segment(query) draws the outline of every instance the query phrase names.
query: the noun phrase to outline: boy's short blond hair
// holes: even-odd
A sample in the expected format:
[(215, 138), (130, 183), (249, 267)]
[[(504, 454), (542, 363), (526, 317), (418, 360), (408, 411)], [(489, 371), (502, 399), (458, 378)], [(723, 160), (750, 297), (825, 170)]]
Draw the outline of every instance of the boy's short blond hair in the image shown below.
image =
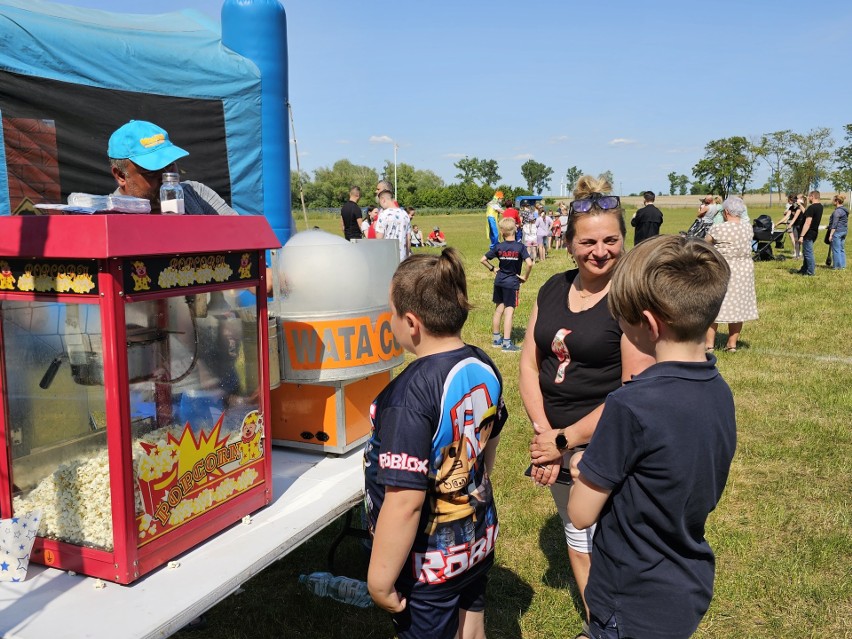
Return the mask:
[(644, 321), (643, 310), (651, 311), (671, 329), (676, 340), (680, 342), (704, 342), (706, 332), (717, 316), (726, 293), (731, 271), (725, 260), (713, 246), (703, 240), (675, 235), (660, 235), (640, 243), (620, 259), (614, 271), (608, 296), (609, 310), (615, 318), (636, 326)]
[(501, 237), (505, 238), (508, 236), (514, 237), (516, 233), (517, 229), (517, 225), (514, 219), (509, 217), (502, 217), (498, 222), (498, 227), (501, 233)]

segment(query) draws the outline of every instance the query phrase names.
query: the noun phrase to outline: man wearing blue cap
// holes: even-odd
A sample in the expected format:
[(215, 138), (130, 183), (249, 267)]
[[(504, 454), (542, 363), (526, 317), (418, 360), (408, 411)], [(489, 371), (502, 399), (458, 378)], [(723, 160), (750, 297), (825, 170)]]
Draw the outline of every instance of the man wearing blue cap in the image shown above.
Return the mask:
[[(126, 195), (148, 199), (151, 203), (152, 213), (160, 213), (159, 191), (162, 183), (162, 174), (166, 172), (177, 172), (175, 162), (179, 159), (188, 156), (188, 152), (172, 143), (167, 132), (160, 127), (147, 121), (132, 120), (115, 131), (110, 137), (108, 149), (112, 173), (118, 184), (117, 194)], [(216, 192), (203, 184), (193, 181), (181, 182), (184, 193), (185, 213), (197, 215), (239, 215)]]

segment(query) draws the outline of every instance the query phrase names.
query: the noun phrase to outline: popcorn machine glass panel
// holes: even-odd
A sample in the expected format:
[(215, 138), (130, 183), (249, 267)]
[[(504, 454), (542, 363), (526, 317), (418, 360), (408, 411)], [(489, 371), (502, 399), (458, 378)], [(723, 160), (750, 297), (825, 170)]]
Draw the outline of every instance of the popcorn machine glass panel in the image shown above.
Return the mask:
[(111, 550), (113, 546), (110, 509), (110, 491), (105, 423), (105, 397), (103, 384), (88, 384), (91, 370), (102, 370), (99, 306), (91, 304), (3, 301), (1, 305), (8, 390), (8, 410), (12, 450), (13, 506), (16, 511), (26, 512), (38, 507), (43, 511), (40, 536), (84, 546)]
[(239, 291), (216, 292), (126, 303), (126, 326), (128, 338), (146, 346), (134, 355), (128, 347), (128, 371), (132, 432), (138, 545), (144, 545), (254, 486), (259, 478), (257, 465), (263, 454), (258, 371), (256, 308), (238, 308)]

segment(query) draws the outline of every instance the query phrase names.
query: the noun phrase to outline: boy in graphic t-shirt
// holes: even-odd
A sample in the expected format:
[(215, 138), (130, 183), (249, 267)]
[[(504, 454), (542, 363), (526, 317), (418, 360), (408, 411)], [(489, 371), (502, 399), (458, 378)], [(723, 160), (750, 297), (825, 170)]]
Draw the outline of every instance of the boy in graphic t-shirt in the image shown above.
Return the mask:
[(494, 364), (480, 349), (463, 343), (460, 335), (469, 310), (464, 266), (456, 249), (445, 248), (440, 255), (418, 253), (402, 262), (391, 280), (391, 330), (401, 346), (418, 357), (380, 393), (370, 408), (372, 432), (365, 450), (365, 502), (373, 543), (367, 579), (371, 596), (378, 606), (392, 613), (398, 637), (405, 639), (469, 637), (484, 637), (485, 588), (499, 526), (490, 481), (498, 438), (507, 417), (502, 398), (502, 380)]
[[(528, 280), (533, 266), (533, 261), (524, 245), (514, 240), (517, 228), (512, 218), (502, 218), (497, 224), (503, 241), (491, 248), (481, 259), (481, 263), (493, 272), (497, 272), (494, 284), (492, 300), (496, 306), (492, 321), (492, 346), (507, 352), (517, 352), (521, 349), (514, 344), (511, 337), (514, 309), (518, 305), (520, 285)], [(499, 265), (496, 269), (489, 261), (495, 258), (499, 259)], [(526, 266), (525, 274), (521, 276), (522, 264)]]
[(584, 592), (590, 615), (590, 635), (599, 639), (630, 637), (691, 638), (708, 608), (713, 593), (714, 555), (704, 535), (706, 519), (722, 495), (736, 446), (735, 413), (732, 392), (719, 373), (713, 354), (705, 354), (704, 339), (708, 326), (715, 320), (727, 289), (730, 271), (725, 261), (712, 246), (700, 240), (668, 235), (648, 238), (624, 256), (614, 270), (607, 302), (613, 317), (618, 320), (625, 337), (643, 353), (653, 356), (657, 362), (608, 395), (601, 418), (586, 451), (574, 454), (569, 462), (574, 481), (567, 510), (573, 525), (583, 530), (596, 522), (590, 576)]

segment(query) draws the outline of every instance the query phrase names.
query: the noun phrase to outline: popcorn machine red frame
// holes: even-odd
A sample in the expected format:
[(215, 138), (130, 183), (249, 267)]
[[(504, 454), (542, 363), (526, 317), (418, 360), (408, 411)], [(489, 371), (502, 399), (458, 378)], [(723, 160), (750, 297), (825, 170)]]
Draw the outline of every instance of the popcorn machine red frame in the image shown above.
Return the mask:
[[(39, 468), (35, 475), (50, 487), (59, 484), (56, 473), (87, 467), (71, 453), (99, 446), (108, 468), (103, 499), (81, 504), (64, 496), (66, 510), (45, 514), (30, 560), (126, 585), (271, 501), (272, 492), (269, 423), (269, 349), (266, 295), (266, 274), (265, 250), (280, 245), (265, 218), (252, 216), (188, 216), (90, 215), (0, 217), (0, 517), (11, 517), (20, 501), (44, 489), (41, 484), (24, 492), (16, 482), (16, 470)], [(156, 352), (155, 362), (172, 361), (168, 343), (194, 334), (196, 363), (199, 345), (199, 301), (215, 339), (208, 350), (214, 360), (226, 351), (233, 363), (222, 375), (228, 394), (212, 384), (221, 404), (202, 404), (212, 391), (188, 383), (182, 394), (178, 422), (174, 374), (153, 366), (142, 384), (137, 382), (139, 353)], [(33, 314), (34, 307), (46, 317), (61, 316), (53, 335), (36, 335), (29, 351), (22, 344), (31, 336), (13, 323), (19, 310)], [(87, 412), (92, 432), (65, 438), (63, 419), (72, 424), (72, 403), (89, 392), (104, 410)], [(69, 332), (70, 318), (96, 317), (99, 325), (84, 354), (99, 359), (97, 368), (77, 360), (80, 335)], [(44, 413), (58, 435), (48, 445), (20, 448), (27, 436), (10, 416), (10, 408), (17, 410), (25, 429), (41, 428), (43, 421), (29, 418)], [(30, 363), (44, 342), (62, 345), (38, 385), (20, 362)], [(58, 530), (96, 528), (107, 532), (98, 544), (63, 534), (44, 534), (48, 518)], [(227, 294), (244, 302), (234, 307), (225, 305), (228, 315), (207, 316), (207, 306), (222, 305)], [(151, 308), (148, 328), (127, 323), (129, 316)], [(186, 326), (177, 331), (169, 322), (180, 313)], [(147, 402), (133, 388), (151, 389)], [(56, 407), (42, 412), (41, 406), (53, 401)], [(210, 423), (197, 421), (206, 410)], [(49, 388), (61, 368), (56, 389)], [(222, 333), (238, 328), (222, 341)], [(63, 397), (62, 383), (71, 389)], [(32, 367), (45, 369), (43, 360)], [(137, 330), (150, 337), (134, 337)]]

